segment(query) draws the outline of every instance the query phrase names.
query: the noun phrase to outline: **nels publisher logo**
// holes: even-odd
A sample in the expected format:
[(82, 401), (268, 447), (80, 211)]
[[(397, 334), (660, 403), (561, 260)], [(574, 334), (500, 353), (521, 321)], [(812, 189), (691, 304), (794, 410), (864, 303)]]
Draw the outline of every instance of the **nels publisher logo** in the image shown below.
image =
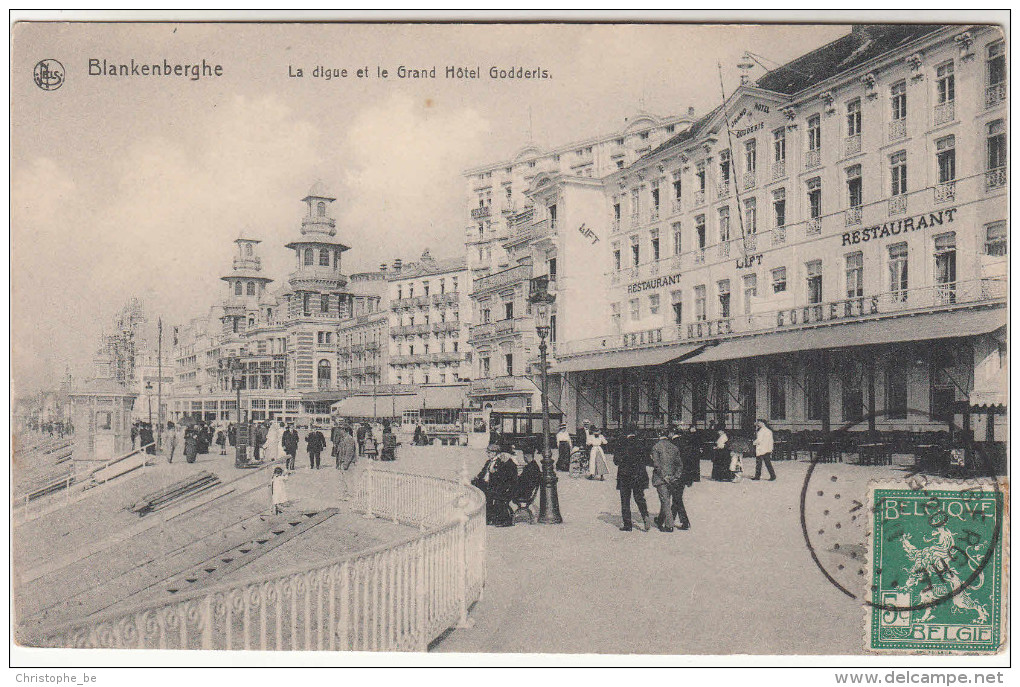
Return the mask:
[(41, 89), (47, 91), (55, 90), (59, 88), (63, 85), (65, 77), (64, 67), (59, 61), (52, 59), (45, 59), (38, 62), (35, 66), (33, 72), (33, 78), (36, 85)]

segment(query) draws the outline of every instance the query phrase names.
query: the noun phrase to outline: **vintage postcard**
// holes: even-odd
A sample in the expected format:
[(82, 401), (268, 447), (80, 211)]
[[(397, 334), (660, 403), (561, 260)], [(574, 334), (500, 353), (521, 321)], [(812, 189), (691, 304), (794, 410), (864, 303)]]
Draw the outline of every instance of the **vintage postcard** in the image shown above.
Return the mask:
[(691, 665), (876, 666), (891, 656), (916, 668), (1001, 666), (1009, 663), (1008, 15), (762, 15), (749, 16), (513, 17), (394, 18), (210, 15), (123, 22), (99, 15), (11, 23), (12, 656), (25, 663), (89, 658), (142, 665), (188, 660), (230, 662), (242, 652), (257, 664), (349, 665), (389, 652), (436, 660), (686, 661)]

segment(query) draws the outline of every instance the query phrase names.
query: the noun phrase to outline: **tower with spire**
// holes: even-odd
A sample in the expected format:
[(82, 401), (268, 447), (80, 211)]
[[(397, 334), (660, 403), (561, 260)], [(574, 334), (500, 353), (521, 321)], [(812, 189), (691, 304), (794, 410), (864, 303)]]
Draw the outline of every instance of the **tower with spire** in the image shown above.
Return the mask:
[(258, 245), (260, 240), (248, 237), (242, 232), (234, 242), (238, 248), (233, 261), (232, 270), (220, 278), (227, 283), (227, 291), (224, 301), (222, 321), (224, 334), (240, 334), (246, 331), (252, 318), (258, 316), (259, 300), (264, 294), (266, 288), (273, 280), (262, 272), (261, 259), (258, 254)]

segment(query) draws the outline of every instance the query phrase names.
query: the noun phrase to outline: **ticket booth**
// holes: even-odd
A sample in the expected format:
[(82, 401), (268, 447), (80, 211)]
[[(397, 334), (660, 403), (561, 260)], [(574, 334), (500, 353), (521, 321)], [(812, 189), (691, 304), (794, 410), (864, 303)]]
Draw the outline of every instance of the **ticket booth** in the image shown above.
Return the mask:
[(77, 467), (80, 462), (104, 462), (120, 456), (130, 451), (132, 447), (130, 432), (131, 426), (131, 412), (137, 395), (113, 379), (94, 379), (86, 383), (83, 388), (70, 394), (73, 422), (76, 430), (73, 457)]

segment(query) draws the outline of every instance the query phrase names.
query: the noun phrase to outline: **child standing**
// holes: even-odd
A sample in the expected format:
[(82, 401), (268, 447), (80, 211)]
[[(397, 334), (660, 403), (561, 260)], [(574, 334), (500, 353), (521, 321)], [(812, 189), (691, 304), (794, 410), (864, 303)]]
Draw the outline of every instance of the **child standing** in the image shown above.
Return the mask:
[(271, 497), (273, 513), (278, 514), (282, 513), (283, 505), (287, 502), (286, 485), (286, 478), (281, 467), (274, 468), (273, 478), (271, 484)]

